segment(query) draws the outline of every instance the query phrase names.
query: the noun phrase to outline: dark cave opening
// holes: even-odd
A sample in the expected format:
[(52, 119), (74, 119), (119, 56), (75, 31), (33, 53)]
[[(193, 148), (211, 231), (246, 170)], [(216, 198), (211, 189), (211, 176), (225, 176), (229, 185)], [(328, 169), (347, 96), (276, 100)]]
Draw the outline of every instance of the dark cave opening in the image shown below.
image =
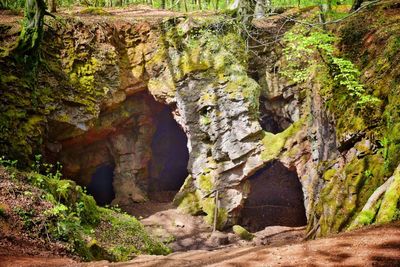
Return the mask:
[(114, 167), (110, 164), (104, 164), (97, 167), (95, 171), (92, 175), (91, 180), (87, 187), (87, 192), (95, 198), (97, 205), (104, 206), (110, 204), (115, 197), (115, 193), (113, 187)]
[(156, 131), (153, 137), (151, 146), (152, 150), (152, 158), (149, 164), (149, 198), (163, 202), (172, 201), (172, 199), (183, 184), (188, 174), (187, 166), (189, 159), (189, 154), (187, 146), (187, 137), (185, 133), (174, 119), (171, 110), (167, 105), (157, 115), (155, 119), (156, 127)]
[(268, 226), (289, 226), (293, 227), (306, 225), (307, 221), (305, 211), (302, 187), (296, 172), (288, 169), (280, 161), (275, 161), (262, 168), (249, 178), (250, 186), (251, 190), (249, 195), (242, 210), (240, 223), (253, 232), (262, 230)]

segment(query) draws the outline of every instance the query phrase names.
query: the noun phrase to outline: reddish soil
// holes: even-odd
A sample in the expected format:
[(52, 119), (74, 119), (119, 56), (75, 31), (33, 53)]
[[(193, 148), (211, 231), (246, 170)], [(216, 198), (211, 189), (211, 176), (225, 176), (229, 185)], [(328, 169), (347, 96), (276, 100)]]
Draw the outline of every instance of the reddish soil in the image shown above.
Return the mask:
[[(133, 266), (150, 267), (163, 266), (167, 267), (188, 266), (192, 267), (199, 266), (241, 266), (245, 267), (262, 266), (400, 266), (400, 222), (395, 224), (377, 227), (370, 227), (347, 233), (340, 234), (328, 238), (283, 245), (271, 246), (259, 245), (255, 246), (229, 247), (212, 251), (202, 250), (194, 250), (186, 252), (178, 252), (165, 256), (154, 256), (146, 255), (140, 256), (129, 262), (113, 263), (104, 262), (78, 263), (66, 258), (27, 256), (22, 257), (16, 256), (0, 256), (0, 266), (86, 266), (90, 267), (105, 266)], [(271, 234), (267, 239), (273, 238), (275, 234)]]
[(18, 267), (22, 266), (37, 267), (42, 267), (65, 266), (72, 267), (76, 266), (80, 266), (79, 264), (71, 259), (66, 258), (48, 257), (40, 257), (36, 256), (28, 257), (6, 256), (0, 256), (0, 266), (3, 267)]
[[(385, 226), (364, 228), (360, 230), (341, 234), (327, 238), (293, 244), (278, 246), (251, 246), (235, 248), (228, 248), (211, 251), (199, 250), (169, 254), (168, 256), (140, 256), (130, 262), (110, 264), (107, 266), (131, 266), (152, 267), (161, 266), (165, 267), (188, 266), (192, 267), (199, 266), (241, 266), (245, 267), (262, 266), (400, 266), (400, 223)], [(105, 266), (93, 263), (88, 266)]]

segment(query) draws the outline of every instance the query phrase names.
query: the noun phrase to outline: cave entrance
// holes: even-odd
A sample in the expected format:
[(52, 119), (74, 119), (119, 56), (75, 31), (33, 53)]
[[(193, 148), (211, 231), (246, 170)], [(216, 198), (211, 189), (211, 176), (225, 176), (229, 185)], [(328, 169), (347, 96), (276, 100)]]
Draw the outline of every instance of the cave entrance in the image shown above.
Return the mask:
[(306, 225), (307, 221), (305, 211), (302, 187), (300, 183), (296, 172), (290, 170), (277, 160), (269, 164), (249, 178), (250, 186), (250, 193), (242, 210), (241, 217), (241, 224), (253, 232), (262, 230), (268, 226), (289, 226), (293, 227)]
[(187, 137), (185, 133), (174, 119), (171, 110), (168, 106), (164, 106), (155, 118), (156, 130), (151, 144), (152, 152), (152, 158), (149, 164), (149, 196), (150, 200), (161, 202), (171, 202), (173, 198), (184, 182), (188, 174), (187, 167), (189, 159), (189, 154), (187, 146)]
[(115, 197), (113, 186), (114, 168), (111, 164), (104, 164), (97, 167), (91, 178), (91, 180), (87, 187), (87, 192), (95, 198), (97, 205), (104, 206), (110, 204)]

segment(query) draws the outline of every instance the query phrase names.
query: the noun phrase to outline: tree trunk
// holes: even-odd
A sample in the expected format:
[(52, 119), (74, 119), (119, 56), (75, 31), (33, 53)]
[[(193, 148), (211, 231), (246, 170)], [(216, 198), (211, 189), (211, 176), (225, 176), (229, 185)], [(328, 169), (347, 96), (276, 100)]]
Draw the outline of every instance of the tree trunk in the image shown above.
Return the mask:
[(259, 19), (265, 17), (265, 13), (263, 0), (256, 0), (256, 5), (254, 11), (254, 18)]
[(46, 9), (47, 8), (44, 0), (26, 0), (25, 4), (24, 19), (22, 29), (19, 37), (15, 47), (10, 50), (10, 54), (14, 57), (16, 61), (22, 63), (28, 74), (26, 75), (32, 75), (32, 79), (35, 80), (37, 75), (37, 67), (40, 59), (39, 52), (39, 47), (42, 40), (43, 35), (44, 21), (44, 16), (47, 15), (54, 16), (47, 12)]
[(58, 10), (56, 10), (57, 8), (57, 0), (49, 0), (49, 8), (50, 12), (54, 13)]
[(30, 54), (38, 49), (40, 43), (43, 35), (43, 19), (46, 14), (46, 6), (43, 0), (26, 0), (23, 28), (20, 35), (15, 51), (20, 54)]
[(354, 0), (352, 7), (350, 11), (355, 11), (360, 8), (364, 0)]

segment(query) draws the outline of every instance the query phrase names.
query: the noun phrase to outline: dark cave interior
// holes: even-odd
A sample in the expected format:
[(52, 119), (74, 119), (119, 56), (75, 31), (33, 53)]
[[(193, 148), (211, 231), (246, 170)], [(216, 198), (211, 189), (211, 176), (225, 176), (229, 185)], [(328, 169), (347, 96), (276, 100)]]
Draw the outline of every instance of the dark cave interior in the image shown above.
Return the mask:
[(113, 175), (114, 167), (110, 164), (103, 164), (96, 168), (95, 172), (93, 173), (92, 178), (90, 182), (87, 187), (87, 192), (94, 197), (98, 205), (104, 206), (111, 203), (114, 198), (115, 198), (115, 194), (113, 188), (113, 179), (114, 173)]
[(183, 184), (188, 174), (187, 167), (189, 159), (189, 154), (187, 146), (187, 139), (186, 135), (182, 129), (174, 119), (169, 107), (165, 106), (156, 118), (156, 131), (153, 137), (151, 146), (152, 148), (152, 158), (149, 164), (149, 193), (150, 197), (156, 195), (157, 192), (171, 192), (173, 196), (180, 188)]
[(241, 214), (241, 224), (246, 227), (251, 231), (259, 231), (268, 226), (301, 226), (306, 225), (307, 221), (305, 214), (303, 195), (302, 188), (296, 172), (290, 170), (277, 160), (262, 168), (249, 178), (251, 191), (246, 201)]

